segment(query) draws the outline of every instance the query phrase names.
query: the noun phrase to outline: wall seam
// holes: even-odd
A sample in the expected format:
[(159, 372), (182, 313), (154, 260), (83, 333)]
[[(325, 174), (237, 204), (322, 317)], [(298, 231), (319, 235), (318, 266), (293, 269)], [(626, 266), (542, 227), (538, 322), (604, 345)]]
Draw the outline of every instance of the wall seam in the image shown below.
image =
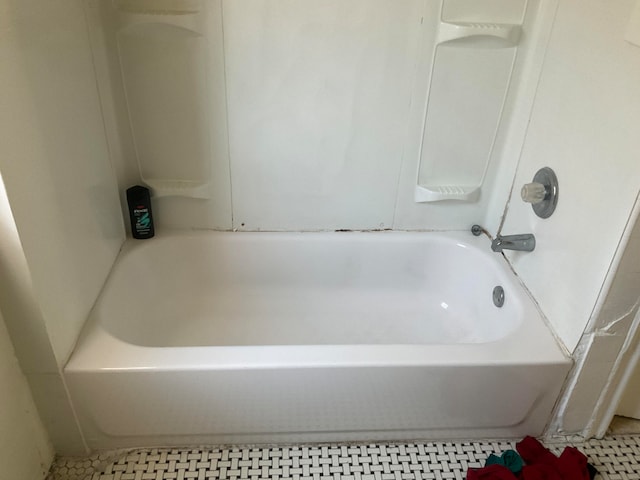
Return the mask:
[(516, 176), (521, 164), (524, 149), (529, 133), (529, 126), (534, 110), (544, 69), (547, 61), (548, 48), (553, 32), (559, 5), (559, 0), (550, 0), (549, 3), (553, 3), (553, 13), (549, 14), (550, 18), (549, 20), (551, 27), (546, 37), (544, 46), (542, 50), (543, 54), (531, 104), (527, 119), (527, 127), (522, 142), (515, 167), (514, 174), (509, 192), (497, 231), (496, 235), (500, 234), (505, 223), (511, 201), (513, 197), (513, 191), (515, 187)]
[(230, 125), (229, 116), (229, 103), (228, 84), (227, 61), (227, 52), (224, 9), (224, 0), (219, 1), (222, 44), (222, 58), (224, 77), (225, 114), (225, 119), (227, 126), (226, 130), (227, 130), (226, 140), (227, 146), (227, 158), (229, 174), (229, 187), (231, 218), (231, 230), (235, 231), (237, 228), (235, 224), (234, 198), (233, 193), (233, 174), (231, 156)]

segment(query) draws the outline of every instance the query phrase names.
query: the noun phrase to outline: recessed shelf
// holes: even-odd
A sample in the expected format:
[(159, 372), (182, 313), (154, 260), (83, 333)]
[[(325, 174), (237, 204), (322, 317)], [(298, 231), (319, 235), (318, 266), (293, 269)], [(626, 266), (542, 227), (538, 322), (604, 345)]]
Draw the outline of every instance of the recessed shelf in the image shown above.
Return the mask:
[[(126, 22), (129, 15), (123, 15), (123, 27), (116, 33), (124, 89), (132, 134), (141, 178), (152, 190), (155, 197), (185, 197), (210, 199), (211, 162), (209, 113), (207, 107), (209, 100), (207, 77), (207, 38), (197, 31), (166, 21), (154, 21), (130, 24)], [(176, 9), (198, 3), (185, 1), (159, 1), (156, 6), (171, 10), (172, 5)], [(142, 6), (149, 2), (127, 0), (121, 4)], [(178, 18), (163, 16), (164, 20)]]
[(508, 91), (522, 29), (519, 24), (451, 22), (440, 21), (435, 43), (428, 96), (424, 119), (423, 134), (414, 199), (418, 203), (452, 200), (468, 202), (478, 201), (500, 123), (505, 100)]

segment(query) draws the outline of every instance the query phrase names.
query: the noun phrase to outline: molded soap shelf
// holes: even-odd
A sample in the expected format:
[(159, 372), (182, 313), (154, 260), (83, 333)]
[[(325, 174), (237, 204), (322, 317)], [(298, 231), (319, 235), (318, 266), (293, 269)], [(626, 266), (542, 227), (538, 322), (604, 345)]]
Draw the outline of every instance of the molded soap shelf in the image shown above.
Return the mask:
[(440, 44), (451, 41), (465, 38), (478, 37), (491, 37), (505, 41), (505, 46), (513, 46), (517, 45), (520, 37), (521, 29), (520, 25), (504, 24), (478, 23), (457, 23), (441, 22), (438, 34), (438, 43)]
[(179, 180), (142, 179), (152, 190), (155, 197), (174, 196), (179, 196), (206, 199), (210, 199), (209, 183), (201, 183), (193, 181)]
[(115, 0), (114, 5), (118, 10), (127, 13), (136, 14), (159, 15), (183, 15), (196, 14), (202, 9), (201, 0)]
[(414, 201), (418, 203), (425, 202), (431, 202), (447, 200), (475, 201), (479, 198), (481, 187), (479, 186), (431, 186), (426, 186), (418, 185), (415, 190)]

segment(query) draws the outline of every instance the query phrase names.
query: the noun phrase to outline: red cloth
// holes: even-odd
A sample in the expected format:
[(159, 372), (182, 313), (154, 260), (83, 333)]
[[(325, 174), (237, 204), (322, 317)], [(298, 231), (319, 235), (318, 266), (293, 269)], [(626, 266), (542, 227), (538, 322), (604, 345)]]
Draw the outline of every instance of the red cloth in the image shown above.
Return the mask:
[(468, 469), (466, 479), (469, 480), (517, 480), (517, 477), (506, 467), (498, 464), (494, 464), (478, 469)]
[(521, 480), (590, 480), (587, 464), (588, 458), (574, 447), (566, 447), (563, 451), (559, 458), (557, 457), (533, 437), (528, 436), (516, 444), (516, 449), (527, 465), (523, 469), (521, 476)]
[(527, 465), (523, 467), (520, 476), (520, 480), (564, 480), (558, 472), (553, 466), (542, 463), (537, 464)]
[(555, 465), (558, 459), (555, 455), (546, 448), (536, 439), (530, 436), (526, 436), (524, 439), (516, 444), (516, 449), (527, 465), (540, 464)]
[(591, 480), (587, 466), (588, 458), (574, 447), (566, 447), (561, 454), (556, 467), (564, 480)]

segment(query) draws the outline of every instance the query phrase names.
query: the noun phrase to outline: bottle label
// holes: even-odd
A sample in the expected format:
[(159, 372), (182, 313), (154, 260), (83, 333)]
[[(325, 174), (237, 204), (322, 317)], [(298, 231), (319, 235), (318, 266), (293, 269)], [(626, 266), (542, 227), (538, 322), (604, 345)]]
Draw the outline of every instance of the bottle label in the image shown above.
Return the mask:
[(145, 234), (150, 232), (151, 225), (151, 221), (148, 209), (144, 206), (138, 206), (134, 208), (133, 213), (135, 220), (135, 228), (137, 232), (141, 234)]

